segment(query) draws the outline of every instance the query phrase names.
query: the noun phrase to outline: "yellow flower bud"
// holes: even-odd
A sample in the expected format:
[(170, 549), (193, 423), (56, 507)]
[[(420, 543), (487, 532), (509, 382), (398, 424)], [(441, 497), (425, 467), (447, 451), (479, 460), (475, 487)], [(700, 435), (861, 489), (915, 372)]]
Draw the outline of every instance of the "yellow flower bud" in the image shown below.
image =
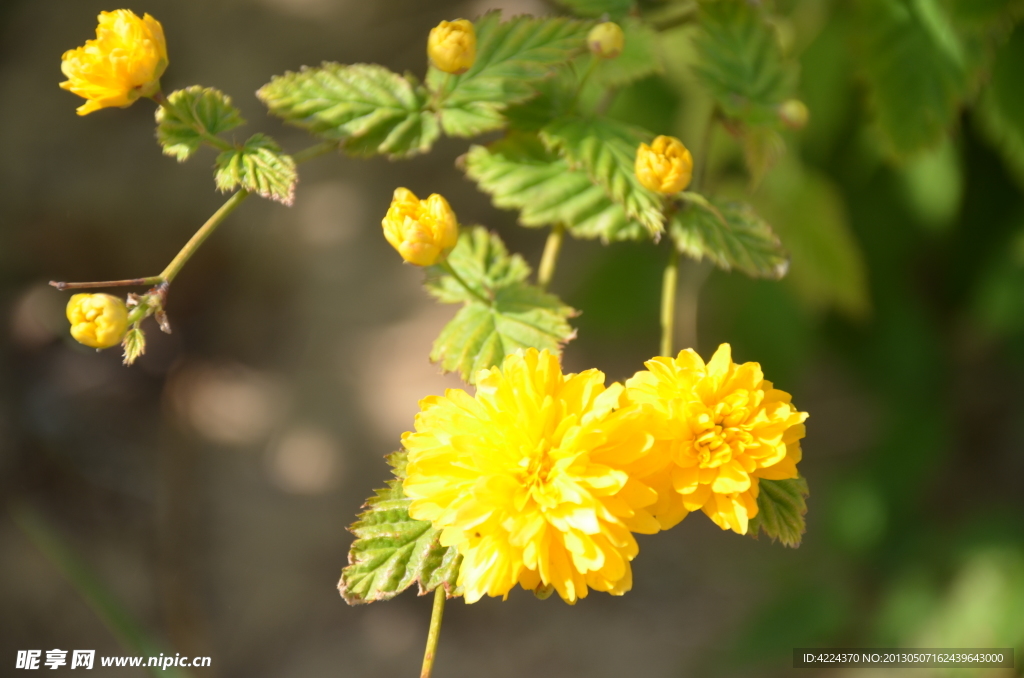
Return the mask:
[(635, 173), (641, 184), (648, 189), (667, 195), (676, 193), (686, 188), (689, 184), (692, 176), (693, 160), (690, 152), (678, 139), (668, 136), (657, 136), (650, 146), (642, 142), (637, 151), (635, 163)]
[(86, 99), (86, 103), (76, 110), (80, 116), (107, 107), (126, 107), (140, 97), (151, 96), (160, 90), (159, 80), (168, 65), (166, 45), (162, 25), (147, 13), (141, 19), (131, 11), (125, 9), (99, 13), (96, 39), (88, 40), (84, 46), (65, 52), (62, 57), (62, 70), (68, 80), (60, 83), (60, 87)]
[(777, 109), (779, 117), (783, 124), (791, 129), (798, 130), (806, 126), (809, 119), (809, 110), (805, 103), (797, 99), (789, 99), (780, 104)]
[(620, 26), (613, 22), (604, 22), (593, 27), (588, 34), (587, 43), (591, 52), (602, 59), (614, 59), (620, 55), (624, 46), (624, 34)]
[(452, 74), (460, 74), (472, 67), (476, 58), (476, 37), (474, 27), (470, 21), (463, 19), (459, 19), (453, 22), (443, 21), (429, 32), (427, 51), (429, 58), (439, 70)]
[(80, 293), (72, 296), (67, 306), (66, 313), (71, 325), (70, 333), (76, 341), (92, 348), (102, 349), (114, 346), (121, 342), (128, 328), (128, 312), (125, 302), (118, 298), (107, 294), (94, 294)]
[(455, 214), (445, 199), (440, 194), (431, 194), (426, 200), (419, 200), (415, 194), (405, 188), (397, 188), (394, 193), (390, 207), (382, 223), (385, 238), (398, 251), (405, 261), (418, 266), (430, 266), (443, 259), (456, 244), (458, 237), (458, 223)]

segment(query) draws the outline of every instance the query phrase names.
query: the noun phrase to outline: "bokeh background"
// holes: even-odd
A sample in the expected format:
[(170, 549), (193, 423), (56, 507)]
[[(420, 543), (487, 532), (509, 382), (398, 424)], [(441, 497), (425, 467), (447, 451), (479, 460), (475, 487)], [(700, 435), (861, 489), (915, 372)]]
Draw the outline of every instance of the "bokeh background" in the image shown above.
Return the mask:
[[(459, 384), (427, 362), (430, 343), (455, 309), (434, 304), (420, 288), (421, 271), (401, 264), (378, 227), (395, 186), (445, 194), (465, 224), (485, 223), (536, 265), (545, 234), (516, 226), (514, 214), (496, 210), (453, 165), (468, 143), (443, 139), (430, 155), (405, 162), (324, 157), (303, 166), (294, 208), (251, 199), (205, 245), (174, 284), (168, 304), (174, 335), (149, 331), (150, 350), (132, 369), (122, 367), (117, 351), (94, 352), (71, 341), (62, 311), (68, 297), (45, 283), (155, 275), (223, 199), (212, 186), (209, 149), (182, 166), (162, 155), (154, 138), (151, 102), (77, 118), (78, 99), (58, 88), (60, 54), (92, 37), (97, 12), (117, 7), (92, 0), (3, 0), (0, 14), (0, 494), (0, 673), (11, 675), (17, 649), (96, 649), (99, 655), (126, 655), (125, 638), (151, 643), (157, 652), (212, 656), (212, 668), (194, 675), (231, 677), (412, 676), (418, 671), (431, 601), (408, 592), (390, 602), (349, 608), (335, 591), (358, 507), (389, 474), (383, 459), (410, 426), (419, 398)], [(806, 538), (798, 551), (721, 531), (699, 514), (661, 536), (641, 537), (633, 591), (619, 599), (597, 593), (572, 607), (515, 590), (508, 600), (448, 605), (435, 676), (769, 676), (790, 674), (792, 648), (802, 646), (1017, 647), (1017, 667), (1024, 663), (1024, 186), (972, 109), (965, 109), (942, 144), (896, 163), (879, 138), (859, 62), (853, 3), (829, 0), (780, 0), (779, 32), (802, 63), (801, 92), (812, 119), (755, 197), (793, 253), (792, 275), (780, 285), (688, 265), (682, 273), (680, 334), (706, 356), (727, 340), (740, 360), (754, 360), (811, 415), (802, 466), (812, 491)], [(140, 0), (129, 7), (163, 22), (171, 51), (164, 91), (199, 83), (227, 91), (250, 123), (243, 132), (267, 131), (293, 152), (310, 140), (268, 117), (253, 94), (272, 75), (324, 60), (377, 63), (422, 74), (427, 31), (439, 21), (501, 7), (508, 14), (557, 12), (540, 0), (449, 2), (321, 0)], [(615, 380), (628, 377), (656, 352), (661, 255), (653, 245), (569, 242), (563, 253), (552, 289), (583, 313), (563, 360), (573, 370), (597, 366)], [(620, 92), (611, 113), (692, 143), (702, 101), (691, 91), (683, 26), (662, 33), (666, 71)], [(738, 149), (723, 133), (714, 142), (721, 190), (743, 190)], [(1021, 669), (956, 674), (1021, 676)], [(109, 675), (144, 675), (144, 669), (120, 668)]]

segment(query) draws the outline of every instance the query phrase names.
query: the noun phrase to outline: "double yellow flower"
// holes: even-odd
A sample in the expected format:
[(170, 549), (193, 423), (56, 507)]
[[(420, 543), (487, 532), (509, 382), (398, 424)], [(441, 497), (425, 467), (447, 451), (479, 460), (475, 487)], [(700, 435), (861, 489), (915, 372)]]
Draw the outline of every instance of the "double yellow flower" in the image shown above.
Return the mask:
[(76, 110), (80, 116), (107, 107), (126, 107), (140, 97), (152, 96), (161, 90), (159, 80), (168, 65), (166, 42), (161, 24), (147, 13), (141, 19), (131, 11), (123, 9), (99, 14), (95, 39), (87, 41), (84, 46), (65, 52), (62, 58), (62, 71), (67, 78), (60, 87), (88, 100)]

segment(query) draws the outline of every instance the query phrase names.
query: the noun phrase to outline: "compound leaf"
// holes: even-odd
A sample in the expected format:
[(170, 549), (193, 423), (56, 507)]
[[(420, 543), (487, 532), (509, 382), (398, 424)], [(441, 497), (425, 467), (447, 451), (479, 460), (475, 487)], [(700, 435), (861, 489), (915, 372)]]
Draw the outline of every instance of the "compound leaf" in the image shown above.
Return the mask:
[(364, 505), (365, 510), (349, 529), (357, 536), (349, 551), (349, 565), (343, 569), (338, 588), (344, 599), (351, 605), (390, 599), (415, 583), (422, 595), (442, 585), (449, 596), (456, 595), (456, 584), (461, 558), (454, 547), (442, 547), (439, 543), (440, 532), (427, 521), (414, 520), (407, 514), (411, 500), (403, 494), (402, 484), (405, 474), (406, 456), (404, 452), (395, 452), (387, 459), (394, 469), (395, 479), (388, 482), (387, 487), (379, 490)]
[(795, 548), (799, 546), (806, 528), (805, 517), (807, 510), (806, 497), (810, 494), (806, 480), (801, 477), (792, 479), (780, 480), (759, 479), (759, 493), (757, 498), (758, 514), (749, 521), (748, 534), (756, 538), (762, 531), (774, 541), (778, 539), (783, 545)]
[(427, 92), (410, 76), (404, 77), (376, 64), (360, 64), (348, 65), (326, 62), (316, 68), (305, 67), (297, 73), (291, 72), (275, 77), (256, 94), (274, 115), (328, 140), (345, 140), (347, 151), (360, 156), (382, 154), (395, 158), (407, 157), (428, 151), (441, 132), (435, 114), (427, 109)]
[(535, 85), (550, 74), (553, 68), (585, 50), (585, 38), (591, 24), (564, 18), (539, 18), (519, 16), (501, 23), (500, 12), (488, 12), (475, 23), (477, 39), (477, 56), (473, 66), (464, 74), (453, 76), (431, 67), (427, 76), (427, 85), (442, 103), (440, 111), (441, 125), (446, 135), (467, 137), (504, 127), (505, 121), (502, 111), (509, 105), (525, 101), (536, 94)]
[(937, 0), (865, 0), (858, 27), (864, 75), (868, 84), (879, 129), (894, 155), (904, 156), (937, 143), (954, 122), (958, 105), (966, 84), (964, 51), (944, 11)]
[(610, 119), (561, 118), (553, 121), (542, 130), (540, 135), (547, 148), (562, 153), (571, 168), (585, 172), (589, 178), (603, 189), (608, 197), (623, 207), (627, 217), (643, 224), (653, 236), (665, 229), (662, 197), (641, 185), (635, 174), (635, 156), (640, 143), (650, 141), (652, 135), (644, 130)]
[(237, 108), (232, 105), (230, 97), (215, 89), (197, 86), (175, 91), (168, 95), (166, 104), (156, 110), (157, 138), (163, 149), (164, 154), (174, 157), (180, 162), (187, 160), (202, 144), (207, 136), (214, 136), (237, 127), (245, 123)]
[(695, 70), (701, 80), (708, 88), (724, 113), (731, 118), (739, 119), (749, 124), (778, 124), (776, 106), (793, 94), (796, 82), (795, 65), (785, 58), (773, 29), (761, 17), (757, 8), (742, 0), (723, 0), (719, 2), (703, 4), (700, 21), (701, 30), (696, 39), (697, 59)]
[(491, 195), (493, 203), (499, 208), (520, 210), (519, 223), (528, 227), (562, 225), (576, 238), (599, 238), (604, 242), (644, 238), (647, 230), (637, 221), (628, 219), (622, 206), (610, 200), (602, 188), (594, 184), (584, 172), (571, 169), (567, 161), (545, 148), (536, 135), (525, 133), (510, 133), (507, 137), (486, 147), (473, 145), (465, 159), (466, 174), (484, 191)]
[(577, 313), (555, 297), (525, 282), (531, 271), (519, 255), (509, 255), (500, 238), (480, 226), (461, 233), (458, 244), (447, 261), (473, 291), (468, 290), (458, 281), (439, 267), (433, 267), (426, 286), (429, 292), (444, 303), (464, 303), (463, 307), (445, 327), (435, 342), (430, 357), (432, 361), (440, 363), (444, 371), (458, 371), (463, 380), (473, 384), (478, 371), (501, 363), (504, 357), (524, 347), (560, 353), (562, 345), (573, 338), (575, 333), (567, 320)]
[(221, 153), (217, 158), (215, 179), (218, 189), (225, 192), (239, 187), (284, 204), (291, 205), (294, 199), (294, 188), (297, 181), (296, 165), (291, 156), (284, 154), (274, 140), (264, 134), (256, 134), (246, 141), (242, 147)]
[(706, 257), (723, 270), (736, 269), (752, 277), (774, 279), (782, 278), (788, 270), (788, 257), (778, 238), (767, 223), (757, 215), (748, 204), (728, 202), (715, 204), (694, 193), (684, 193), (684, 198), (689, 203), (672, 217), (669, 230), (679, 251), (699, 261)]

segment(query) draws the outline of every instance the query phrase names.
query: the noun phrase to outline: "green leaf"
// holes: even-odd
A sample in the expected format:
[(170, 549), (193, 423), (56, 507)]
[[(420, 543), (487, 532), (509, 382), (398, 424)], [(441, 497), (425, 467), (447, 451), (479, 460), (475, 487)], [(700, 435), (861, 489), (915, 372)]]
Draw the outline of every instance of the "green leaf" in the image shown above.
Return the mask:
[(211, 137), (235, 128), (245, 123), (237, 108), (232, 105), (230, 97), (215, 89), (193, 86), (172, 92), (167, 98), (167, 105), (158, 107), (156, 113), (158, 142), (162, 145), (164, 154), (174, 157), (180, 162), (185, 161), (201, 146), (205, 138), (202, 131)]
[(226, 192), (238, 187), (290, 206), (294, 199), (294, 188), (298, 178), (295, 163), (291, 156), (284, 154), (276, 143), (271, 138), (261, 134), (256, 134), (246, 141), (243, 147), (221, 153), (217, 158), (215, 180), (219, 190)]
[(749, 205), (729, 202), (713, 204), (695, 193), (684, 193), (684, 197), (689, 204), (673, 215), (669, 229), (677, 247), (681, 252), (699, 261), (706, 257), (723, 270), (736, 269), (752, 277), (772, 279), (780, 279), (787, 273), (788, 257), (779, 240), (766, 221), (760, 218)]
[(477, 39), (477, 56), (474, 64), (465, 74), (453, 76), (430, 67), (427, 77), (427, 86), (442, 101), (440, 113), (441, 125), (445, 133), (451, 136), (468, 137), (505, 127), (505, 119), (502, 113), (509, 105), (522, 102), (536, 95), (536, 84), (551, 74), (554, 68), (586, 49), (585, 38), (591, 24), (563, 18), (538, 18), (519, 16), (502, 23), (499, 12), (488, 12), (475, 23)]
[(701, 29), (695, 40), (697, 55), (695, 70), (702, 82), (707, 86), (721, 109), (729, 117), (739, 119), (749, 124), (778, 124), (776, 106), (792, 95), (796, 84), (795, 64), (784, 57), (774, 30), (762, 19), (757, 8), (742, 0), (722, 0), (718, 2), (704, 4), (700, 18)]
[(624, 209), (609, 199), (602, 188), (594, 184), (584, 172), (571, 169), (566, 160), (546, 149), (536, 135), (525, 133), (510, 133), (507, 137), (488, 146), (473, 146), (465, 158), (466, 173), (484, 191), (491, 195), (494, 205), (500, 208), (520, 210), (519, 223), (530, 228), (560, 224), (565, 226), (571, 235), (578, 238), (599, 238), (604, 242), (645, 238), (647, 233), (643, 225), (626, 217)]
[(599, 18), (607, 14), (612, 19), (617, 19), (629, 13), (634, 8), (634, 0), (554, 0), (560, 5), (580, 17)]
[(1024, 187), (1024, 91), (1020, 84), (1020, 75), (1024, 70), (1024, 26), (1019, 26), (996, 54), (989, 84), (983, 93), (979, 108), (981, 127), (992, 144), (1003, 156), (1020, 184)]
[(858, 25), (861, 61), (880, 131), (891, 151), (898, 156), (905, 156), (937, 143), (955, 122), (958, 106), (966, 85), (964, 67), (965, 55), (947, 16), (937, 0), (865, 0)]
[(387, 487), (376, 491), (364, 506), (365, 510), (349, 529), (357, 536), (349, 551), (349, 565), (343, 569), (338, 588), (343, 598), (351, 605), (390, 599), (416, 583), (420, 596), (442, 585), (449, 596), (457, 595), (456, 584), (461, 558), (454, 547), (442, 547), (439, 543), (440, 532), (428, 522), (411, 519), (407, 510), (411, 501), (402, 490), (406, 459), (405, 452), (395, 452), (387, 459), (394, 469), (395, 479), (388, 482)]
[(275, 77), (256, 93), (273, 114), (320, 137), (332, 140), (346, 139), (346, 149), (356, 155), (383, 154), (393, 158), (407, 157), (428, 151), (439, 135), (440, 129), (435, 114), (427, 110), (427, 92), (410, 76), (404, 77), (376, 64), (344, 65), (326, 62), (317, 68), (305, 67), (297, 73), (291, 72)]
[(137, 328), (133, 328), (126, 333), (122, 343), (124, 351), (123, 356), (123, 363), (126, 365), (132, 365), (136, 359), (145, 353), (146, 343), (145, 336), (141, 329)]
[(447, 261), (473, 291), (467, 290), (453, 277), (437, 266), (430, 268), (431, 275), (426, 284), (428, 291), (443, 303), (465, 303), (463, 307), (445, 327), (435, 342), (430, 357), (432, 361), (440, 363), (444, 371), (458, 371), (465, 382), (474, 383), (478, 371), (501, 363), (504, 357), (523, 347), (560, 353), (562, 345), (573, 338), (575, 333), (566, 320), (577, 313), (557, 298), (526, 282), (531, 269), (519, 255), (509, 255), (501, 239), (480, 226), (461, 233), (458, 244)]
[(867, 278), (868, 272), (861, 249), (849, 225), (842, 193), (823, 173), (809, 168), (801, 168), (797, 161), (785, 163), (769, 177), (763, 191), (759, 192), (758, 210), (774, 223), (783, 243), (791, 256), (791, 263), (786, 280), (806, 305), (817, 310), (834, 308), (852, 318), (864, 318), (871, 311)]
[(591, 82), (601, 87), (610, 88), (618, 88), (651, 75), (664, 72), (658, 53), (659, 34), (647, 24), (635, 17), (627, 17), (619, 22), (624, 34), (625, 41), (622, 53), (614, 59), (602, 59), (595, 67), (591, 77)]
[(783, 545), (795, 548), (799, 546), (806, 528), (804, 516), (807, 510), (806, 501), (809, 491), (806, 480), (802, 477), (794, 479), (778, 480), (759, 479), (759, 494), (757, 498), (758, 514), (750, 520), (747, 533), (756, 538), (762, 531), (774, 541), (778, 539)]
[(572, 168), (585, 172), (593, 182), (600, 186), (611, 199), (623, 207), (628, 218), (638, 220), (653, 236), (664, 230), (663, 198), (641, 185), (635, 174), (635, 156), (640, 143), (650, 141), (653, 135), (639, 128), (609, 119), (562, 118), (553, 121), (541, 131), (541, 138), (548, 148), (562, 153)]

